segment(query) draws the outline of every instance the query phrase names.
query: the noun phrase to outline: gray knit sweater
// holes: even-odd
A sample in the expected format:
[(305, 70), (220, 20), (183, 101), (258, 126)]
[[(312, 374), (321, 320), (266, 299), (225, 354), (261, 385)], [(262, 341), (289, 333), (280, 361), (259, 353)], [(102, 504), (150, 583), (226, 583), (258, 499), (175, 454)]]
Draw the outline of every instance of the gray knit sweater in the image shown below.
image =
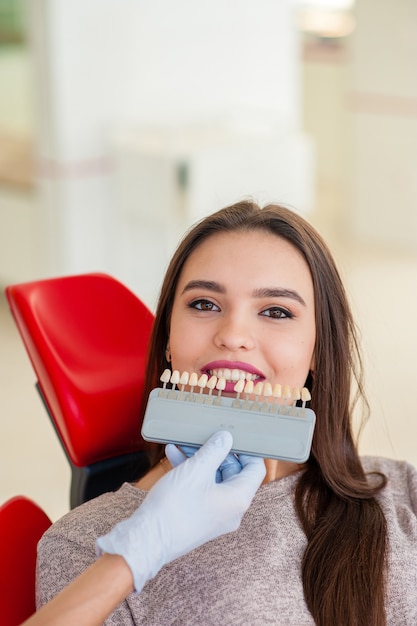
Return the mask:
[[(267, 625), (304, 626), (315, 624), (304, 601), (300, 570), (301, 559), (306, 546), (306, 540), (294, 508), (294, 490), (297, 474), (261, 486), (239, 529), (210, 542), (164, 567), (153, 580), (149, 581), (139, 595), (132, 594), (119, 606), (105, 623), (121, 625), (143, 624), (147, 626), (192, 625), (216, 626), (229, 624), (245, 626)], [(125, 483), (116, 493), (108, 493), (73, 510), (52, 526), (40, 541), (38, 552), (37, 606), (43, 605), (95, 560), (95, 538), (107, 532), (119, 521), (131, 515), (144, 499), (146, 492)], [(380, 470), (388, 477), (388, 484), (379, 498), (388, 522), (389, 540), (388, 582), (386, 604), (388, 626), (417, 626), (417, 471), (407, 463), (377, 458), (364, 458), (366, 471)]]

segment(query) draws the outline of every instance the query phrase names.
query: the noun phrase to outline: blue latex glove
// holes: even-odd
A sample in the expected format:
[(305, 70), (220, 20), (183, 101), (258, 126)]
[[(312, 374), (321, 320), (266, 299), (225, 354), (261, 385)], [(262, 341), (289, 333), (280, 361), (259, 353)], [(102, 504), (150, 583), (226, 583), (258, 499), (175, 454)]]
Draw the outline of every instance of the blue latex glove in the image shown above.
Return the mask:
[[(199, 448), (191, 446), (177, 446), (173, 444), (167, 444), (165, 451), (167, 457), (173, 467), (175, 467), (194, 455)], [(219, 483), (231, 476), (240, 472), (242, 468), (242, 465), (240, 461), (240, 456), (245, 456), (243, 455), (237, 456), (233, 454), (228, 454), (224, 461), (220, 465), (216, 472), (216, 482)]]
[(164, 565), (185, 554), (208, 541), (238, 528), (243, 517), (265, 475), (264, 459), (247, 456), (241, 459), (241, 470), (217, 483), (215, 479), (216, 471), (232, 448), (232, 435), (226, 431), (220, 431), (214, 435), (190, 458), (181, 463), (158, 481), (149, 492), (142, 504), (130, 518), (119, 523), (106, 535), (97, 539), (97, 553), (119, 554), (126, 560), (132, 572), (136, 592), (140, 592), (146, 582), (155, 576)]

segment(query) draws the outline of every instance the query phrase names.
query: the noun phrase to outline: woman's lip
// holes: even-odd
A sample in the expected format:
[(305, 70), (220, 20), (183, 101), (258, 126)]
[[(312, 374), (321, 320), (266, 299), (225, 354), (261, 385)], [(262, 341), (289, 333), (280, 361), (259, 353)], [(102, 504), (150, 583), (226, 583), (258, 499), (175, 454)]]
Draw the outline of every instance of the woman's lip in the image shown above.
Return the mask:
[(219, 369), (227, 369), (231, 370), (235, 369), (244, 371), (250, 374), (255, 375), (262, 379), (266, 378), (262, 373), (253, 366), (247, 363), (242, 362), (238, 361), (233, 361), (219, 360), (217, 361), (209, 362), (201, 368), (201, 372), (206, 373), (212, 370)]

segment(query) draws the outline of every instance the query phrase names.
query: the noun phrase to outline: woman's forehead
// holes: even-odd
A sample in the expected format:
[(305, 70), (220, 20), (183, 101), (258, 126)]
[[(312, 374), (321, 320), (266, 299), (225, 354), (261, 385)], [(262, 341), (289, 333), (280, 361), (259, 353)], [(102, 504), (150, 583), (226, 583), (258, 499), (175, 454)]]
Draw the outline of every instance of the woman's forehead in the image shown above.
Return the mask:
[(222, 277), (226, 281), (243, 280), (270, 283), (276, 281), (295, 282), (312, 290), (312, 281), (309, 268), (303, 256), (294, 245), (282, 237), (266, 231), (255, 230), (253, 231), (237, 231), (216, 233), (207, 238), (190, 254), (183, 267), (179, 282), (183, 283), (191, 279), (202, 278)]

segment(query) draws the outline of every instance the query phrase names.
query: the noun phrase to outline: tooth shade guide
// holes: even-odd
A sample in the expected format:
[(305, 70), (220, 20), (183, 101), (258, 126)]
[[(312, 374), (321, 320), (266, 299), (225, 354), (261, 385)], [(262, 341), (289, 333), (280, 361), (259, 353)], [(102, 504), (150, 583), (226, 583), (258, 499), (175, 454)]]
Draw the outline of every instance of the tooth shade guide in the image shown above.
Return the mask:
[[(245, 410), (241, 407), (234, 408), (235, 397), (225, 394), (221, 396), (186, 392), (194, 401), (180, 401), (181, 390), (174, 391), (177, 401), (158, 396), (161, 389), (152, 389), (141, 429), (143, 438), (148, 441), (155, 441), (162, 444), (168, 441), (180, 446), (193, 445), (202, 445), (210, 433), (220, 428), (226, 428), (233, 432), (234, 448), (232, 452), (239, 454), (253, 454), (266, 458), (274, 458), (299, 463), (305, 462), (309, 457), (315, 421), (314, 411), (309, 408), (295, 407), (279, 404), (267, 394), (261, 411)], [(203, 400), (198, 407), (191, 406), (200, 396)], [(309, 395), (303, 391), (300, 404)], [(234, 386), (227, 383), (226, 388), (231, 390)], [(268, 405), (270, 410), (264, 410)]]
[[(300, 417), (306, 413), (301, 409), (306, 409), (306, 403), (311, 400), (311, 394), (305, 386), (301, 389), (286, 385), (282, 386), (278, 383), (273, 386), (268, 382), (259, 381), (255, 384), (253, 380), (248, 380), (243, 376), (244, 372), (237, 370), (230, 370), (230, 375), (235, 377), (240, 376), (233, 387), (237, 397), (232, 399), (233, 408), (279, 414), (296, 415)], [(167, 368), (161, 375), (162, 388), (159, 389), (159, 396), (171, 399), (184, 400), (189, 402), (212, 403), (215, 397), (215, 404), (221, 404), (222, 392), (226, 389), (227, 381), (224, 376), (202, 374), (199, 376), (195, 371), (190, 374), (186, 371), (180, 373), (177, 369), (172, 372)], [(173, 385), (171, 390), (166, 389), (167, 381)], [(195, 395), (194, 390), (198, 385), (199, 393)], [(229, 369), (222, 369), (222, 373), (229, 373)], [(213, 395), (214, 390), (218, 390), (218, 394)], [(245, 398), (241, 399), (240, 394), (244, 394)], [(190, 391), (184, 391), (188, 385)], [(208, 394), (203, 393), (207, 387)]]

